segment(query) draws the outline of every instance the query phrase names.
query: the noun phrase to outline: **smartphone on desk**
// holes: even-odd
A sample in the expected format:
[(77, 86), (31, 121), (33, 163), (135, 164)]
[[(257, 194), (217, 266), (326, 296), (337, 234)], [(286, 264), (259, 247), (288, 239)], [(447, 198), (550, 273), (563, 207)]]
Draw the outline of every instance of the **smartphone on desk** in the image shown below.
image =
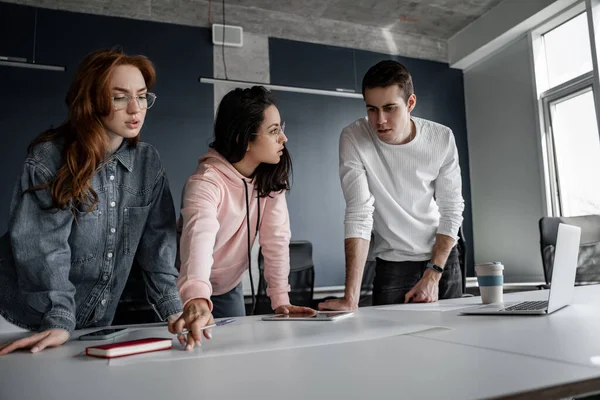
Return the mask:
[(126, 328), (107, 328), (85, 334), (79, 337), (79, 340), (105, 340), (117, 337), (126, 334), (129, 330)]

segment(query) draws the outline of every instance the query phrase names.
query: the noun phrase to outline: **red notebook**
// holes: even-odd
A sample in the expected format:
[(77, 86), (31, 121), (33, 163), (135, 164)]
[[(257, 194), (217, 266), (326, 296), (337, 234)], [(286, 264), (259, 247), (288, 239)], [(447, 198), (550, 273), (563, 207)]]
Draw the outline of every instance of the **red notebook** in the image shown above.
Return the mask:
[(172, 339), (168, 338), (145, 338), (147, 339), (142, 339), (119, 342), (104, 345), (87, 347), (86, 350), (86, 355), (95, 357), (106, 358), (113, 358), (142, 353), (171, 349), (172, 347)]

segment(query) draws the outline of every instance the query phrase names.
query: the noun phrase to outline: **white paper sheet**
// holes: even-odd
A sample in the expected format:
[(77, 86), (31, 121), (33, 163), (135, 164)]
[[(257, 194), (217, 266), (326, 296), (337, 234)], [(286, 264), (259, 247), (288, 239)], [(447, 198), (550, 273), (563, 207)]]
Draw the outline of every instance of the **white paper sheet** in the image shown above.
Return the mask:
[[(315, 346), (334, 344), (376, 339), (419, 332), (439, 327), (428, 325), (404, 324), (379, 318), (354, 316), (350, 318), (334, 322), (294, 321), (265, 321), (244, 319), (225, 326), (213, 329), (213, 339), (209, 340), (204, 339), (201, 347), (186, 352), (175, 338), (172, 351), (164, 351), (142, 354), (109, 360), (109, 366), (120, 366), (141, 363), (180, 360), (223, 356)], [(127, 340), (146, 337), (165, 336), (166, 329), (140, 329), (127, 336)]]
[(376, 310), (395, 311), (412, 311), (443, 312), (464, 309), (477, 306), (481, 306), (481, 304), (473, 304), (469, 305), (461, 304), (451, 304), (429, 303), (410, 303), (408, 304), (401, 304), (381, 307), (377, 307)]

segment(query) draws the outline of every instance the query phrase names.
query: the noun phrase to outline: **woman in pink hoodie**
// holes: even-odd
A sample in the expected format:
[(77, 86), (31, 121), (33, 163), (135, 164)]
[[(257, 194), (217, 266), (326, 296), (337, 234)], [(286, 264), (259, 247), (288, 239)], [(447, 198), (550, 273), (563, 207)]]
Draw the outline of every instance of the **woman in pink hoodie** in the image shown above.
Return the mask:
[[(273, 95), (261, 85), (247, 89), (234, 89), (223, 98), (218, 109), (214, 127), (214, 140), (208, 153), (200, 159), (197, 170), (187, 181), (184, 189), (180, 225), (181, 231), (180, 250), (181, 268), (177, 284), (184, 308), (182, 316), (170, 329), (172, 333), (179, 333), (186, 327), (189, 332), (186, 349), (193, 349), (194, 343), (201, 344), (201, 327), (213, 323), (213, 317), (245, 316), (245, 308), (241, 280), (250, 263), (250, 251), (258, 232), (265, 263), (265, 278), (268, 285), (267, 294), (276, 313), (314, 313), (313, 309), (290, 305), (288, 291), (290, 226), (285, 193), (289, 188), (289, 176), (292, 168), (290, 156), (285, 146), (287, 139)], [(212, 333), (207, 328), (203, 335), (209, 339)], [(180, 342), (184, 343), (184, 335), (179, 335)]]

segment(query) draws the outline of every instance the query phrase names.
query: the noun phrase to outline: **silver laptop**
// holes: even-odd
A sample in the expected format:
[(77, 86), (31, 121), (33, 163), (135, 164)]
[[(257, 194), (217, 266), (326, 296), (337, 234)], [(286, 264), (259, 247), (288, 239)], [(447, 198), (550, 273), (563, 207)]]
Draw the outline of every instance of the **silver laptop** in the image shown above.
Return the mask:
[(540, 301), (528, 301), (500, 303), (496, 303), (463, 311), (462, 314), (475, 315), (495, 315), (499, 314), (506, 315), (518, 314), (519, 315), (540, 315), (549, 314), (566, 306), (571, 302), (573, 297), (581, 231), (580, 227), (559, 223), (552, 274), (548, 300)]

